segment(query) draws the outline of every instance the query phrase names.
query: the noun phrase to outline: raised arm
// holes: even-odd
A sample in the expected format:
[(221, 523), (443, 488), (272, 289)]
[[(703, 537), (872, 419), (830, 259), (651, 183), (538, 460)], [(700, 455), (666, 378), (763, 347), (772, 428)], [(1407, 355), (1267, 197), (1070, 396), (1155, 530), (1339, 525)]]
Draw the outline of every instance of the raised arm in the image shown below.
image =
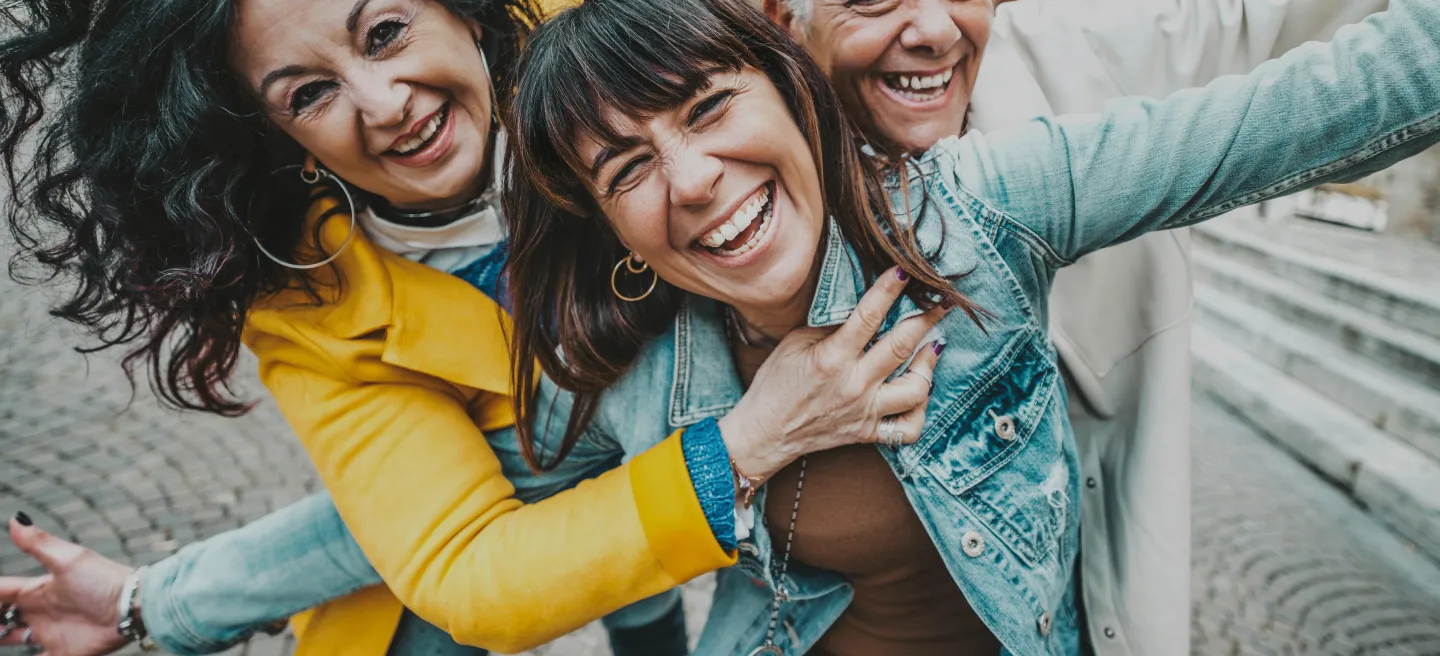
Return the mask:
[(1000, 37), (1012, 40), (1057, 113), (1098, 111), (1095, 101), (1127, 95), (1163, 96), (1185, 88), (1202, 85), (1222, 75), (1243, 73), (1308, 41), (1329, 41), (1339, 27), (1360, 21), (1369, 14), (1385, 10), (1389, 0), (1071, 0), (1056, 2), (1026, 0), (1008, 3), (998, 14), (995, 29)]
[(1036, 236), (1063, 264), (1093, 250), (1151, 231), (1196, 223), (1238, 207), (1333, 181), (1351, 179), (1379, 170), (1440, 140), (1440, 0), (1394, 0), (1389, 11), (1342, 29), (1330, 44), (1310, 43), (1261, 66), (1248, 76), (1225, 76), (1202, 89), (1182, 91), (1161, 101), (1131, 98), (1109, 103), (1101, 114), (1037, 119), (1014, 130), (943, 142), (936, 156), (955, 168), (958, 183), (997, 205), (1011, 222)]

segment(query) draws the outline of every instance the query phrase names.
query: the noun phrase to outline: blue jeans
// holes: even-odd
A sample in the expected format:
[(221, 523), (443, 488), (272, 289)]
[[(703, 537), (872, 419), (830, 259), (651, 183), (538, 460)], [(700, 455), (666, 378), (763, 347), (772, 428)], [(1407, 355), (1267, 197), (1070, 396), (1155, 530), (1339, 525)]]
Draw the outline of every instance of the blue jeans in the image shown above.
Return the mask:
[(465, 646), (457, 643), (443, 630), (425, 621), (406, 608), (403, 614), (392, 642), (387, 652), (387, 656), (486, 656), (489, 652), (483, 648)]

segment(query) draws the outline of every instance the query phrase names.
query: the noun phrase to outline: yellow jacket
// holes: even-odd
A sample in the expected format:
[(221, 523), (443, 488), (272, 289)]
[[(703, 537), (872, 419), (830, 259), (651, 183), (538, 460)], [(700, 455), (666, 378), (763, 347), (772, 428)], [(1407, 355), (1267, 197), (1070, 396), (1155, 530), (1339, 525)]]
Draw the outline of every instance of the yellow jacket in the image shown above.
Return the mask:
[[(312, 458), (343, 519), (391, 591), (365, 590), (296, 619), (300, 656), (384, 655), (401, 610), (398, 600), (463, 643), (513, 653), (545, 643), (607, 613), (735, 561), (715, 541), (694, 492), (676, 434), (617, 469), (542, 502), (525, 506), (517, 500), (482, 432), (511, 424), (508, 354), (504, 334), (508, 319), (491, 299), (459, 279), (377, 248), (358, 231), (348, 249), (316, 278), (325, 284), (321, 305), (295, 290), (262, 300), (248, 314), (244, 340), (260, 360), (260, 376)], [(329, 253), (344, 240), (350, 223), (342, 215), (326, 222), (321, 239)]]

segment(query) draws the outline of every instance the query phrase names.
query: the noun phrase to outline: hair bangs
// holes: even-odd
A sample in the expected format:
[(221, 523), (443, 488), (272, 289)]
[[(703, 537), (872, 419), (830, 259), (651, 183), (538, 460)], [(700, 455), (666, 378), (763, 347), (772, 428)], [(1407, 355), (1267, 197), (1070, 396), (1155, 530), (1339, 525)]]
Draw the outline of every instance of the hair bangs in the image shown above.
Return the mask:
[(577, 147), (583, 135), (608, 148), (625, 148), (627, 140), (611, 119), (622, 116), (639, 122), (684, 103), (709, 86), (715, 74), (760, 64), (754, 53), (713, 14), (683, 11), (679, 4), (659, 3), (643, 10), (632, 3), (590, 0), (555, 17), (532, 45), (517, 97), (524, 99), (514, 115), (519, 122), (530, 122), (521, 137), (531, 147), (539, 146), (576, 171), (589, 171), (591, 163), (582, 161)]

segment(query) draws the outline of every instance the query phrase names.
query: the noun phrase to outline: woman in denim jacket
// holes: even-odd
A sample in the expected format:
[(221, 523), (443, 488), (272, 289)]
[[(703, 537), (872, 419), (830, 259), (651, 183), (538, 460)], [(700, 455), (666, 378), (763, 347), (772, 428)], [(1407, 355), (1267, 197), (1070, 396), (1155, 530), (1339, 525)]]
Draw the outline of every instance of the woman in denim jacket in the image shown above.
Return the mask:
[[(537, 453), (564, 453), (581, 462), (640, 448), (662, 426), (706, 425), (738, 399), (766, 344), (796, 327), (829, 325), (848, 317), (866, 284), (898, 265), (913, 282), (889, 318), (898, 321), (939, 303), (957, 307), (937, 327), (944, 349), (919, 442), (878, 450), (951, 580), (990, 635), (1010, 654), (1072, 654), (1081, 651), (1074, 605), (1080, 475), (1045, 309), (1054, 272), (1087, 253), (1159, 229), (1187, 226), (1248, 203), (1375, 171), (1440, 140), (1440, 1), (1409, 0), (1339, 33), (1329, 45), (1309, 44), (1255, 70), (1159, 101), (1132, 99), (1112, 103), (1099, 115), (1036, 120), (1015, 130), (945, 139), (913, 162), (898, 161), (884, 182), (871, 177), (820, 69), (771, 23), (738, 0), (610, 0), (582, 5), (539, 29), (527, 50), (513, 111), (515, 155), (506, 197), (515, 303), (519, 389), (526, 389), (526, 363), (538, 360), (549, 376), (576, 395), (568, 430), (534, 436)], [(986, 638), (946, 633), (967, 611), (936, 590), (928, 603), (946, 611), (896, 632), (860, 594), (880, 591), (863, 564), (843, 572), (855, 553), (882, 560), (890, 548), (925, 558), (894, 531), (832, 538), (831, 524), (885, 525), (865, 515), (886, 496), (850, 481), (803, 478), (813, 454), (764, 489), (753, 538), (742, 545), (739, 565), (722, 571), (699, 653), (963, 653)], [(619, 266), (618, 285), (593, 277)]]
[[(506, 206), (513, 241), (512, 287), (530, 294), (516, 297), (518, 363), (535, 356), (579, 401), (542, 383), (538, 401), (554, 400), (548, 431), (498, 448), (517, 472), (530, 460), (553, 468), (527, 484), (558, 491), (621, 455), (639, 452), (670, 427), (715, 430), (714, 419), (735, 403), (767, 342), (798, 326), (834, 325), (849, 316), (866, 284), (900, 265), (913, 292), (884, 317), (887, 325), (940, 303), (961, 307), (941, 321), (937, 338), (945, 348), (918, 443), (878, 449), (954, 584), (991, 637), (1012, 654), (1077, 653), (1080, 648), (1073, 601), (1078, 529), (1075, 449), (1046, 327), (1045, 301), (1054, 272), (1085, 253), (1153, 230), (1192, 224), (1248, 203), (1373, 172), (1440, 140), (1440, 1), (1398, 0), (1389, 12), (1342, 31), (1330, 45), (1310, 44), (1243, 77), (1230, 77), (1162, 101), (1122, 100), (1096, 116), (1039, 120), (1014, 131), (946, 140), (882, 180), (872, 177), (818, 68), (773, 25), (737, 0), (607, 0), (583, 5), (536, 32), (517, 98), (516, 150)], [(722, 571), (699, 653), (805, 653), (818, 645), (845, 654), (848, 644), (826, 644), (825, 637), (856, 600), (848, 578), (804, 563), (806, 506), (799, 484), (761, 491), (755, 506), (781, 505), (781, 525), (757, 522), (736, 567)], [(723, 490), (701, 503), (731, 504), (735, 490)], [(594, 415), (571, 422), (571, 408), (588, 406)]]

